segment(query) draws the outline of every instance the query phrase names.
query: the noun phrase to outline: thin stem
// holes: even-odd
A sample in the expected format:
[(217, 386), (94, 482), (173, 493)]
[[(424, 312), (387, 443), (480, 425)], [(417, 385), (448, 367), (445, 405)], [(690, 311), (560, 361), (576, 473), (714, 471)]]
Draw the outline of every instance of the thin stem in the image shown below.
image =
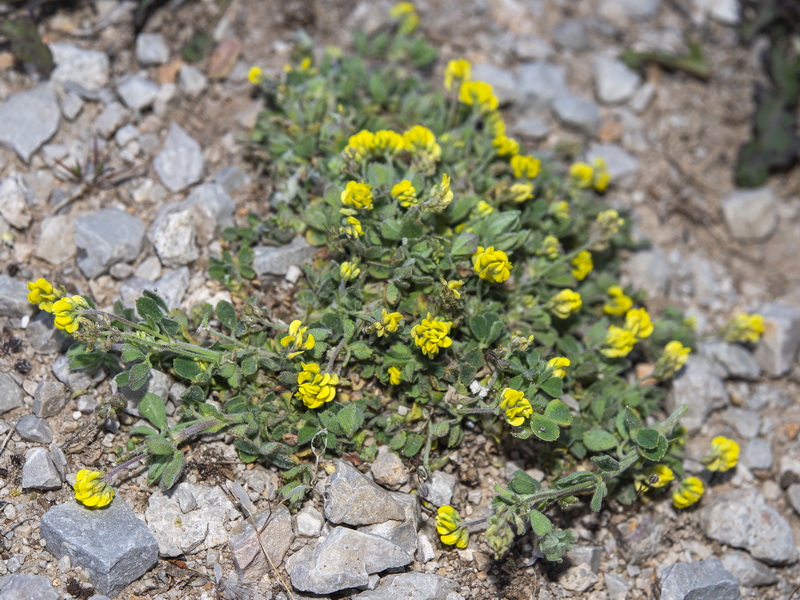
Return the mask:
[(109, 482), (117, 473), (138, 461), (150, 455), (150, 452), (144, 452), (124, 462), (116, 467), (106, 474), (103, 478), (104, 481)]

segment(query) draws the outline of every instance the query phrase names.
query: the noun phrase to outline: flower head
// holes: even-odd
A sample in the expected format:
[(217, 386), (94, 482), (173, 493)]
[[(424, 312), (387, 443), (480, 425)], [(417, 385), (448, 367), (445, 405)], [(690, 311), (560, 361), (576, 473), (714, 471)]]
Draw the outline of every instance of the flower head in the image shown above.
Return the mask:
[(339, 232), (344, 234), (351, 239), (358, 239), (364, 232), (360, 220), (353, 216), (347, 216), (345, 220), (345, 225), (339, 228)]
[(488, 83), (480, 81), (466, 81), (461, 84), (459, 92), (459, 101), (464, 104), (477, 107), (480, 112), (484, 113), (496, 110), (499, 103), (492, 86)]
[(499, 405), (500, 409), (504, 410), (506, 419), (509, 424), (516, 427), (522, 425), (526, 419), (532, 415), (533, 410), (529, 400), (525, 397), (523, 392), (510, 388), (505, 388), (502, 393), (502, 399)]
[(611, 177), (607, 169), (605, 159), (598, 157), (593, 160), (593, 170), (592, 185), (595, 190), (596, 191), (601, 193), (606, 191), (611, 180)]
[(624, 219), (621, 218), (616, 210), (612, 209), (608, 209), (599, 213), (596, 218), (596, 223), (600, 233), (604, 239), (608, 239), (617, 233), (624, 223)]
[(338, 375), (329, 373), (320, 374), (320, 366), (316, 363), (302, 363), (302, 370), (298, 375), (298, 382), (299, 386), (296, 394), (308, 408), (313, 409), (317, 408), (334, 399), (336, 394), (336, 387), (339, 383), (339, 379)]
[(655, 364), (654, 371), (654, 377), (658, 379), (666, 379), (672, 376), (682, 368), (688, 359), (688, 357), (691, 352), (691, 348), (685, 346), (679, 341), (673, 340), (666, 344), (662, 355)]
[(548, 307), (553, 314), (558, 318), (565, 319), (580, 309), (582, 305), (582, 299), (579, 293), (569, 289), (563, 289), (549, 300)]
[(450, 280), (445, 282), (445, 286), (448, 292), (448, 293), (452, 295), (453, 299), (457, 300), (461, 298), (461, 294), (460, 290), (463, 285), (463, 281), (459, 280)]
[(533, 197), (534, 187), (532, 183), (515, 183), (510, 186), (509, 190), (510, 200), (516, 203), (521, 203), (526, 201)]
[(513, 171), (515, 178), (523, 178), (533, 179), (537, 177), (540, 171), (541, 161), (538, 159), (530, 156), (516, 154), (510, 160), (510, 165)]
[(708, 470), (714, 472), (724, 472), (728, 471), (736, 466), (738, 462), (740, 451), (739, 444), (733, 440), (722, 436), (718, 436), (713, 439), (711, 443), (711, 452), (702, 461)]
[(374, 133), (374, 151), (381, 154), (394, 155), (400, 152), (404, 149), (404, 139), (402, 135), (392, 130), (380, 130)]
[(248, 71), (247, 78), (250, 83), (254, 85), (258, 85), (262, 83), (264, 79), (263, 71), (260, 67), (256, 66), (252, 66)]
[(396, 367), (388, 367), (387, 371), (389, 375), (389, 381), (391, 385), (396, 385), (400, 384), (401, 380), (401, 370)]
[(654, 327), (649, 315), (644, 307), (637, 309), (632, 309), (627, 312), (625, 316), (625, 328), (633, 334), (637, 341), (647, 338), (652, 334)]
[(684, 509), (696, 503), (702, 496), (704, 492), (704, 485), (702, 480), (694, 476), (690, 476), (681, 481), (679, 487), (673, 494), (673, 505), (679, 509)]
[(280, 339), (280, 344), (285, 348), (291, 348), (287, 358), (291, 359), (301, 354), (306, 350), (314, 349), (315, 344), (315, 340), (312, 334), (307, 334), (308, 326), (303, 326), (301, 320), (293, 320), (290, 324), (288, 334)]
[(472, 258), (474, 271), (481, 278), (493, 283), (501, 283), (507, 280), (510, 276), (510, 272), (513, 266), (509, 261), (506, 253), (500, 250), (496, 250), (493, 246), (486, 248), (479, 246)]
[(581, 251), (571, 260), (572, 268), (572, 274), (578, 281), (582, 281), (592, 271), (594, 267), (591, 253), (587, 251)]
[(445, 69), (444, 78), (444, 87), (449, 91), (456, 85), (460, 85), (464, 82), (471, 80), (471, 63), (464, 59), (455, 59), (449, 61)]
[(553, 369), (552, 375), (559, 378), (563, 379), (565, 377), (567, 368), (572, 364), (569, 358), (563, 357), (554, 357), (548, 361), (546, 368)]
[(567, 221), (570, 217), (570, 209), (568, 201), (558, 201), (551, 204), (549, 212), (553, 215), (554, 218), (560, 221)]
[(38, 305), (39, 309), (49, 312), (53, 312), (53, 306), (54, 302), (63, 295), (63, 291), (55, 289), (45, 278), (40, 278), (34, 282), (28, 282), (26, 287), (30, 290), (27, 296), (29, 302)]
[(70, 297), (65, 297), (58, 300), (52, 305), (52, 311), (55, 316), (54, 323), (57, 328), (72, 333), (78, 329), (80, 322), (83, 318), (81, 314), (84, 309), (89, 309), (90, 307), (86, 299), (78, 295)]
[(729, 342), (750, 342), (754, 343), (758, 341), (765, 330), (763, 316), (759, 314), (754, 314), (740, 313), (729, 321), (724, 327), (722, 332), (725, 340)]
[(426, 206), (430, 210), (434, 212), (440, 212), (446, 209), (452, 201), (454, 197), (454, 193), (451, 188), (451, 179), (445, 172), (442, 176), (441, 183), (436, 185), (431, 189), (430, 198)]
[(536, 255), (544, 256), (550, 260), (554, 260), (560, 256), (562, 249), (558, 238), (552, 235), (547, 235), (543, 240), (541, 246), (535, 251)]
[(345, 261), (340, 264), (340, 276), (342, 280), (347, 281), (351, 281), (356, 279), (361, 272), (357, 262)]
[(592, 185), (593, 173), (593, 169), (590, 164), (583, 162), (576, 162), (571, 165), (569, 169), (569, 176), (579, 188), (587, 188)]
[(452, 326), (452, 322), (433, 319), (429, 313), (427, 317), (411, 329), (411, 335), (417, 345), (425, 356), (432, 359), (436, 357), (440, 349), (446, 349), (452, 345), (452, 341), (449, 335)]
[(373, 327), (379, 338), (387, 335), (387, 333), (393, 333), (397, 331), (403, 318), (404, 318), (402, 314), (398, 312), (394, 312), (390, 313), (384, 309), (382, 309), (382, 316), (380, 321), (375, 323)]
[(471, 218), (478, 218), (485, 217), (493, 213), (495, 209), (493, 206), (484, 200), (479, 200), (478, 204), (475, 206), (471, 212)]
[(373, 206), (373, 201), (372, 186), (362, 182), (351, 181), (346, 184), (345, 190), (341, 193), (340, 198), (343, 204), (354, 207), (358, 209), (372, 210)]
[(509, 137), (504, 134), (494, 136), (493, 145), (496, 149), (499, 156), (513, 156), (518, 154), (519, 150), (519, 143), (513, 138)]
[(405, 148), (410, 154), (424, 158), (433, 162), (438, 161), (441, 156), (441, 147), (437, 142), (435, 136), (431, 130), (421, 125), (416, 125), (403, 133)]
[(436, 528), (442, 542), (447, 545), (454, 545), (458, 548), (464, 548), (468, 545), (469, 533), (463, 524), (460, 515), (452, 506), (445, 505), (438, 508), (435, 522)]
[(409, 2), (401, 2), (394, 5), (390, 11), (390, 15), (392, 18), (400, 20), (400, 24), (399, 29), (401, 33), (408, 34), (412, 33), (417, 27), (419, 23), (419, 17), (413, 3)]
[(674, 471), (666, 465), (658, 464), (649, 469), (644, 474), (646, 479), (636, 481), (635, 486), (637, 491), (645, 491), (650, 488), (660, 488), (665, 486), (675, 479)]
[(623, 288), (620, 286), (611, 286), (606, 292), (610, 299), (604, 304), (603, 309), (606, 314), (621, 316), (628, 312), (633, 306), (633, 300), (625, 294)]
[(357, 161), (363, 160), (372, 154), (376, 147), (375, 134), (367, 130), (362, 130), (349, 138), (345, 153), (349, 154)]
[(637, 341), (635, 335), (627, 329), (612, 325), (607, 330), (605, 342), (601, 352), (607, 357), (612, 358), (625, 357), (632, 351)]
[(402, 206), (408, 208), (417, 205), (419, 201), (416, 190), (410, 181), (405, 179), (391, 188), (391, 195), (399, 201)]
[(101, 471), (94, 471), (86, 469), (82, 469), (77, 474), (74, 489), (76, 500), (89, 507), (94, 508), (100, 508), (106, 506), (113, 500), (115, 493), (114, 489), (103, 479), (105, 473)]

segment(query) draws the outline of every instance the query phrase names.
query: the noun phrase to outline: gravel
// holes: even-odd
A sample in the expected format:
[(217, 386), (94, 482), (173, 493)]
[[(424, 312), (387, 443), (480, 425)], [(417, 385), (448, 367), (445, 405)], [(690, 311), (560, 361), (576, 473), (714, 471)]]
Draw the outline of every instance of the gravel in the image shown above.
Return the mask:
[(22, 160), (28, 163), (33, 153), (37, 150), (55, 134), (58, 129), (60, 121), (60, 113), (56, 96), (51, 86), (44, 84), (25, 91), (19, 92), (11, 96), (0, 108), (0, 123), (4, 123), (0, 130), (0, 143), (14, 150)]

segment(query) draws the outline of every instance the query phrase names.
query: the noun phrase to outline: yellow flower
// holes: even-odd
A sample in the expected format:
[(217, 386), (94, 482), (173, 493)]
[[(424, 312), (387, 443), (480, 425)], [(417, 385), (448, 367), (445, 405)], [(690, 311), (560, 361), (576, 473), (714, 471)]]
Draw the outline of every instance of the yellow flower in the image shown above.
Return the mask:
[(54, 323), (57, 328), (72, 333), (78, 329), (80, 322), (82, 318), (81, 314), (83, 309), (90, 309), (89, 305), (85, 298), (76, 294), (75, 296), (62, 298), (56, 301), (52, 307), (52, 311), (55, 316)]
[(502, 400), (499, 405), (500, 409), (505, 411), (505, 415), (506, 419), (511, 425), (516, 427), (522, 425), (526, 419), (532, 415), (533, 411), (531, 404), (525, 396), (523, 392), (510, 388), (505, 388), (502, 393)]
[(548, 306), (553, 314), (558, 318), (565, 319), (582, 307), (582, 299), (579, 293), (569, 289), (563, 289), (548, 302)]
[(711, 443), (711, 451), (709, 455), (703, 459), (703, 463), (709, 471), (716, 472), (724, 472), (728, 471), (736, 466), (738, 462), (740, 451), (739, 445), (736, 441), (722, 436), (718, 436), (713, 439)]
[(345, 234), (348, 238), (357, 239), (364, 233), (360, 220), (353, 216), (346, 216), (346, 225), (339, 228), (339, 232)]
[(604, 236), (609, 238), (618, 232), (621, 227), (624, 223), (624, 219), (621, 218), (616, 210), (612, 209), (608, 209), (599, 213), (596, 218), (596, 222)]
[(361, 271), (356, 262), (345, 261), (340, 264), (340, 275), (343, 281), (351, 281), (357, 278)]
[(684, 346), (681, 342), (673, 340), (668, 343), (665, 347), (662, 355), (656, 363), (654, 370), (654, 376), (658, 379), (665, 379), (671, 377), (684, 366), (692, 349)]
[(452, 341), (449, 335), (453, 323), (449, 321), (440, 321), (432, 318), (429, 312), (428, 316), (411, 329), (411, 335), (417, 345), (425, 356), (432, 359), (436, 356), (441, 349), (446, 349), (452, 345)]
[(45, 278), (40, 278), (34, 282), (28, 282), (26, 287), (30, 290), (27, 296), (27, 298), (30, 303), (38, 305), (39, 309), (49, 312), (53, 312), (53, 303), (63, 295), (63, 291), (57, 290)]
[(571, 165), (569, 169), (569, 175), (578, 187), (583, 188), (587, 188), (592, 185), (593, 177), (593, 170), (592, 166), (584, 162), (576, 162)]
[(487, 216), (493, 213), (495, 209), (492, 205), (487, 202), (481, 199), (476, 206), (471, 212), (471, 216), (474, 218), (479, 218)]
[(320, 366), (316, 363), (302, 363), (302, 370), (298, 375), (298, 381), (299, 387), (296, 394), (308, 408), (313, 409), (333, 400), (336, 394), (336, 387), (339, 383), (339, 379), (338, 375), (329, 373), (320, 374)]
[(474, 272), (481, 278), (493, 283), (501, 283), (506, 281), (510, 276), (510, 272), (513, 266), (509, 261), (506, 253), (500, 250), (495, 250), (493, 246), (486, 248), (479, 246), (472, 258)]
[(627, 312), (625, 316), (625, 329), (631, 332), (635, 337), (637, 341), (647, 338), (652, 334), (654, 327), (649, 315), (644, 307), (637, 309), (632, 309)]
[(388, 313), (385, 309), (382, 309), (382, 316), (381, 321), (374, 324), (374, 329), (379, 338), (387, 335), (387, 331), (391, 333), (395, 332), (398, 330), (400, 323), (404, 317), (401, 313), (397, 312)]
[(315, 340), (312, 334), (307, 334), (308, 326), (303, 326), (301, 320), (293, 320), (290, 324), (288, 334), (280, 339), (280, 344), (285, 348), (291, 347), (291, 351), (288, 355), (288, 358), (291, 359), (301, 354), (306, 350), (314, 349), (315, 344)]
[(408, 34), (412, 33), (418, 25), (419, 21), (419, 17), (412, 2), (401, 2), (393, 6), (393, 7), (390, 11), (390, 17), (401, 20), (400, 26), (399, 28), (401, 33)]
[(419, 202), (416, 191), (411, 182), (411, 181), (405, 179), (391, 188), (391, 195), (399, 201), (402, 206), (407, 208), (418, 204)]
[(512, 201), (516, 203), (521, 203), (533, 197), (534, 186), (530, 183), (515, 183), (510, 186), (509, 191)]
[(594, 267), (591, 253), (587, 251), (582, 251), (572, 259), (571, 263), (573, 267), (572, 272), (573, 276), (579, 281), (581, 281), (592, 271)]
[(624, 328), (612, 325), (608, 328), (604, 345), (601, 351), (604, 355), (610, 358), (615, 358), (627, 356), (633, 349), (636, 343), (636, 337), (632, 332)]
[(404, 140), (402, 135), (391, 130), (380, 130), (374, 133), (374, 151), (385, 154), (394, 155), (400, 152), (404, 149)]
[(629, 311), (633, 305), (633, 300), (625, 294), (623, 288), (620, 286), (611, 286), (607, 291), (610, 300), (604, 304), (603, 310), (606, 314), (622, 316)]
[(529, 179), (533, 179), (537, 177), (540, 171), (541, 161), (538, 159), (530, 156), (517, 154), (510, 159), (510, 165), (516, 178), (520, 178), (524, 177)]
[(519, 143), (514, 139), (503, 134), (499, 134), (493, 140), (493, 145), (497, 150), (498, 156), (515, 156), (519, 151)]
[(461, 298), (461, 294), (460, 290), (463, 285), (463, 281), (457, 280), (451, 280), (446, 282), (446, 286), (449, 291), (452, 294), (453, 298), (457, 300)]
[(650, 488), (661, 488), (667, 485), (675, 479), (674, 471), (666, 465), (658, 464), (647, 470), (644, 474), (644, 480), (637, 480), (635, 484), (636, 491), (646, 491)]
[(252, 66), (248, 71), (247, 78), (250, 83), (254, 85), (258, 85), (262, 83), (264, 79), (263, 71), (260, 67), (256, 66)]
[(592, 186), (596, 191), (601, 193), (606, 191), (611, 180), (610, 174), (607, 169), (605, 160), (601, 158), (596, 158), (593, 162), (593, 169), (594, 171), (592, 181)]
[(484, 118), (489, 131), (491, 132), (494, 137), (505, 134), (506, 132), (506, 125), (500, 113), (496, 111), (489, 111)]
[(741, 313), (727, 322), (722, 331), (725, 340), (729, 342), (750, 342), (754, 343), (758, 341), (765, 330), (763, 316), (758, 314), (753, 314)]
[(702, 496), (704, 492), (704, 484), (698, 477), (691, 476), (681, 480), (679, 489), (673, 493), (673, 505), (679, 509), (684, 509), (696, 503)]
[(401, 380), (401, 370), (396, 367), (390, 367), (386, 370), (389, 374), (389, 380), (391, 385), (396, 385), (400, 384)]
[(491, 85), (485, 82), (479, 81), (466, 81), (461, 84), (459, 92), (459, 101), (464, 104), (476, 106), (483, 113), (496, 110), (499, 103)]
[(372, 186), (363, 182), (349, 181), (346, 186), (345, 190), (341, 193), (340, 198), (345, 205), (352, 206), (358, 209), (372, 210), (373, 206), (373, 201)]
[(554, 357), (548, 361), (547, 368), (553, 369), (552, 375), (559, 378), (563, 379), (566, 374), (566, 369), (570, 366), (571, 362), (569, 358), (563, 357)]
[(550, 207), (550, 213), (558, 220), (564, 221), (570, 219), (570, 209), (569, 205), (567, 201), (559, 201), (554, 203)]
[(363, 160), (372, 154), (376, 147), (375, 134), (367, 130), (362, 130), (349, 138), (347, 147), (344, 151), (351, 155), (357, 161)]
[(435, 136), (431, 130), (421, 125), (416, 125), (403, 133), (405, 148), (409, 153), (426, 158), (432, 161), (438, 161), (441, 156), (441, 147), (437, 142)]
[(544, 256), (551, 260), (555, 260), (561, 253), (561, 246), (559, 240), (555, 236), (549, 235), (544, 238), (544, 239), (540, 248), (537, 249), (535, 253), (539, 256)]
[(113, 488), (103, 479), (105, 473), (101, 471), (94, 471), (86, 469), (82, 469), (77, 474), (74, 489), (76, 500), (89, 507), (94, 508), (100, 508), (106, 506), (113, 500), (115, 493)]
[(471, 63), (464, 59), (455, 59), (449, 61), (445, 69), (444, 78), (444, 86), (449, 92), (453, 87), (454, 83), (459, 85), (471, 79)]
[(451, 188), (451, 178), (446, 174), (443, 173), (441, 183), (434, 186), (430, 193), (430, 199), (427, 204), (427, 207), (434, 212), (440, 212), (447, 208), (454, 198), (454, 194)]
[(452, 506), (445, 505), (438, 508), (435, 523), (436, 528), (442, 542), (447, 545), (454, 545), (460, 549), (464, 548), (468, 545), (469, 532), (463, 524), (460, 515)]

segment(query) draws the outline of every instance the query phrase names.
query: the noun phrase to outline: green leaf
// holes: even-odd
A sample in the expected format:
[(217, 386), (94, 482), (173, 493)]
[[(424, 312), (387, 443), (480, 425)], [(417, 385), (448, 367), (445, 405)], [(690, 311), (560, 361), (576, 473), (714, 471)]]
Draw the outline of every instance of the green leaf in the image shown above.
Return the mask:
[(450, 425), (448, 421), (441, 421), (436, 423), (431, 430), (431, 434), (434, 438), (438, 438), (443, 437), (447, 435), (450, 429)]
[(232, 332), (237, 332), (240, 326), (235, 309), (232, 304), (224, 300), (222, 300), (217, 303), (215, 310), (217, 317), (224, 327), (225, 327)]
[(139, 403), (138, 408), (140, 414), (160, 431), (164, 431), (167, 425), (167, 419), (164, 400), (160, 396), (148, 392), (143, 397)]
[(131, 390), (137, 390), (144, 386), (149, 378), (150, 372), (150, 365), (145, 362), (134, 364), (129, 371), (128, 386)]
[(342, 430), (338, 419), (335, 414), (332, 413), (330, 409), (327, 409), (318, 413), (318, 417), (322, 423), (324, 427), (334, 434), (342, 434)]
[(176, 357), (173, 361), (173, 368), (178, 376), (187, 380), (192, 381), (203, 371), (198, 364), (193, 360), (183, 357)]
[(618, 445), (618, 440), (610, 433), (601, 429), (593, 429), (583, 433), (583, 442), (590, 451), (597, 452), (605, 451), (614, 448)]
[(245, 376), (249, 376), (254, 374), (258, 369), (258, 360), (256, 356), (252, 355), (247, 357), (242, 361), (241, 366), (242, 374)]
[(640, 446), (639, 447), (639, 453), (646, 458), (654, 462), (657, 462), (661, 460), (667, 452), (669, 444), (665, 436), (659, 434), (657, 445), (655, 449), (646, 449)]
[(550, 396), (554, 398), (559, 398), (563, 393), (563, 380), (558, 377), (551, 377), (544, 381), (539, 388)]
[(650, 428), (640, 428), (634, 432), (634, 441), (641, 447), (650, 450), (657, 448), (660, 434), (657, 430)]
[(153, 298), (146, 296), (142, 296), (136, 300), (136, 308), (137, 312), (142, 319), (151, 320), (154, 322), (158, 322), (164, 315), (158, 304)]
[(364, 412), (356, 403), (350, 403), (341, 409), (337, 415), (338, 421), (345, 436), (352, 437), (361, 427), (364, 421)]
[(420, 451), (424, 443), (425, 439), (423, 436), (415, 433), (410, 433), (407, 437), (405, 444), (402, 451), (403, 455), (409, 458), (413, 457)]
[(125, 362), (132, 362), (145, 359), (145, 354), (135, 346), (128, 344), (123, 344), (121, 347), (121, 359)]
[(348, 347), (352, 353), (357, 359), (362, 360), (369, 359), (373, 352), (369, 345), (366, 341), (357, 341), (351, 343)]
[(388, 241), (398, 241), (402, 239), (403, 235), (401, 230), (403, 222), (393, 219), (384, 220), (381, 226), (381, 236)]
[(389, 441), (389, 447), (392, 449), (398, 451), (405, 446), (407, 436), (406, 431), (402, 430), (394, 435)]
[(453, 241), (451, 249), (451, 255), (454, 257), (470, 256), (475, 253), (479, 244), (479, 239), (477, 235), (470, 232), (463, 232), (456, 237)]
[(184, 468), (185, 460), (183, 452), (176, 450), (173, 455), (172, 459), (165, 467), (161, 476), (160, 487), (163, 489), (170, 489), (176, 484)]
[(399, 296), (399, 290), (397, 286), (394, 282), (390, 282), (386, 287), (385, 296), (386, 300), (390, 305), (394, 305), (397, 303)]
[(157, 432), (151, 428), (143, 425), (142, 425), (132, 427), (128, 432), (128, 435), (131, 436), (141, 435), (146, 436), (153, 435), (157, 435)]
[(162, 436), (158, 435), (159, 436), (148, 436), (145, 440), (145, 444), (148, 450), (153, 454), (158, 456), (171, 455), (175, 449), (172, 443)]
[(602, 472), (607, 473), (618, 473), (620, 469), (620, 463), (612, 457), (607, 455), (603, 455), (599, 456), (595, 456), (591, 457), (591, 461), (595, 463)]
[(541, 489), (541, 483), (532, 477), (524, 471), (518, 470), (513, 475), (511, 480), (508, 485), (511, 490), (520, 495), (527, 495), (535, 493)]
[(553, 525), (550, 519), (538, 510), (531, 509), (529, 513), (529, 518), (532, 530), (539, 537), (545, 536), (553, 530)]
[(544, 416), (535, 414), (530, 418), (530, 427), (533, 434), (544, 441), (555, 441), (560, 436), (560, 430), (557, 424), (550, 419)]
[(560, 426), (567, 426), (571, 424), (573, 417), (567, 405), (562, 400), (555, 399), (550, 401), (544, 411), (544, 415)]
[(590, 507), (593, 512), (599, 512), (602, 506), (602, 501), (608, 493), (608, 490), (605, 482), (599, 481), (597, 484), (590, 503)]

